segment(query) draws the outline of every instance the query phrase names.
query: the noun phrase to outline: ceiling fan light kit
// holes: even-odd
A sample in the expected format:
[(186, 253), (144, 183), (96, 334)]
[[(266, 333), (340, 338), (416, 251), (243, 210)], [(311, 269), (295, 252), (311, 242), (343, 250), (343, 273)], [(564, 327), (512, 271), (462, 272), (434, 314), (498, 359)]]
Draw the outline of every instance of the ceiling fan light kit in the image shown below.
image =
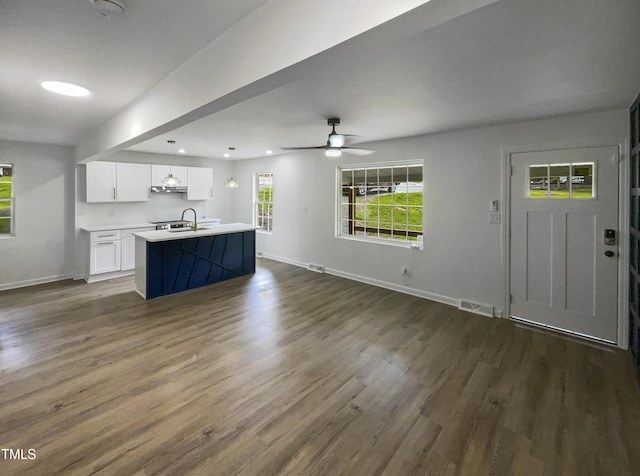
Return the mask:
[(322, 146), (302, 147), (281, 147), (281, 150), (300, 150), (321, 149), (325, 150), (325, 155), (328, 157), (340, 157), (343, 151), (344, 152), (357, 155), (367, 155), (375, 152), (374, 150), (352, 147), (345, 147), (346, 137), (357, 137), (356, 135), (350, 134), (338, 134), (334, 128), (341, 123), (339, 118), (327, 118), (327, 124), (332, 127), (332, 129), (328, 136), (326, 145)]
[(102, 15), (109, 19), (119, 17), (123, 15), (126, 11), (126, 5), (124, 0), (90, 0), (96, 10)]

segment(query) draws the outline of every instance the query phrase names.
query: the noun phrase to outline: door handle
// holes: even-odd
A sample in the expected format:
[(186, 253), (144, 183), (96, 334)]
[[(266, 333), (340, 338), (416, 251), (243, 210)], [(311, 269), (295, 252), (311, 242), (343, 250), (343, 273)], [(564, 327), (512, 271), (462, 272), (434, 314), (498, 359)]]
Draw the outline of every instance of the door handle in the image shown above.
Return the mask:
[(612, 251), (608, 250), (604, 252), (605, 256), (610, 257), (612, 257), (616, 254)]

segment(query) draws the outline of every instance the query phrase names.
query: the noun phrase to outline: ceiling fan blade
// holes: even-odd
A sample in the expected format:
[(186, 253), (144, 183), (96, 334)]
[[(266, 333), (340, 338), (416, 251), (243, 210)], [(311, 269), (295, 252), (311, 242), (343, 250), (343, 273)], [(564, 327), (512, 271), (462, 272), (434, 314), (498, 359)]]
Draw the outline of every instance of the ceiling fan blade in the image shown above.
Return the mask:
[(376, 152), (376, 151), (369, 149), (357, 148), (345, 147), (340, 148), (343, 152), (348, 153), (354, 155), (362, 156), (371, 154)]
[(303, 150), (322, 149), (326, 149), (326, 146), (322, 145), (324, 146), (301, 147), (280, 147), (281, 150)]

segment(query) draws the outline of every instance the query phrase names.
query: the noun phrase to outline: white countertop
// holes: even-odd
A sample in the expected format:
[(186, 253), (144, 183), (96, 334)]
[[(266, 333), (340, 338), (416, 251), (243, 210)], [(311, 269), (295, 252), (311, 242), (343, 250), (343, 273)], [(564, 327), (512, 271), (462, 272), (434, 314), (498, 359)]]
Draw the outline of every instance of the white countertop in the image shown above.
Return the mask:
[(143, 228), (148, 227), (155, 228), (154, 224), (146, 222), (142, 222), (138, 223), (118, 224), (102, 225), (86, 226), (81, 228), (82, 230), (90, 232), (94, 232), (110, 230), (118, 230), (139, 228)]
[(137, 233), (133, 234), (137, 237), (149, 242), (154, 242), (174, 240), (205, 236), (234, 233), (248, 231), (254, 231), (258, 229), (256, 226), (242, 223), (231, 223), (227, 224), (213, 225), (197, 231), (177, 231), (157, 230)]

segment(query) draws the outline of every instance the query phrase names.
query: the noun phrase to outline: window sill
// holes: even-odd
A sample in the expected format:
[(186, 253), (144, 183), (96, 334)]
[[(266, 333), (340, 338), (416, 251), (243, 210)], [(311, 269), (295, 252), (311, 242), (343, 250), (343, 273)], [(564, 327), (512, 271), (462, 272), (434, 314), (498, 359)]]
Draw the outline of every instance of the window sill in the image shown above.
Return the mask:
[(272, 231), (269, 231), (260, 229), (256, 229), (256, 233), (260, 234), (271, 235), (272, 235)]
[(346, 235), (336, 235), (336, 238), (345, 240), (350, 241), (384, 245), (408, 249), (418, 250), (423, 251), (423, 246), (416, 242), (406, 242), (386, 240), (382, 239), (370, 238), (354, 237)]

